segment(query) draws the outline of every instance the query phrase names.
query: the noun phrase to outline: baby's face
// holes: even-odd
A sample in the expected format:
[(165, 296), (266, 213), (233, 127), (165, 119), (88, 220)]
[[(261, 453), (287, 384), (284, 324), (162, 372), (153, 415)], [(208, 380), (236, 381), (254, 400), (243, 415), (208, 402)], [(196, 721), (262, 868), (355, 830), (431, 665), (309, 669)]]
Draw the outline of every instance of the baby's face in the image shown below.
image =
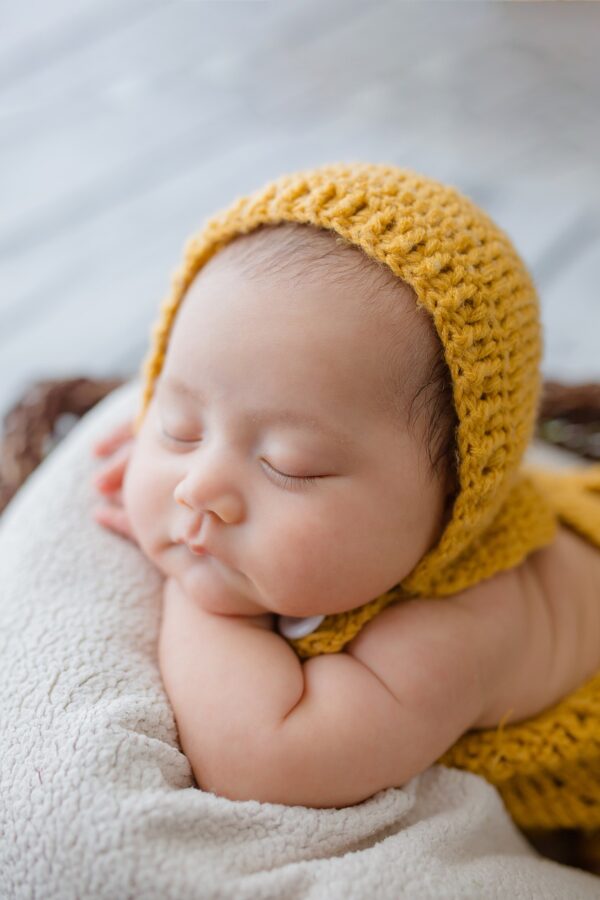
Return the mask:
[[(352, 609), (380, 595), (404, 579), (438, 538), (443, 520), (446, 487), (431, 472), (422, 430), (409, 433), (401, 421), (384, 411), (380, 401), (390, 376), (381, 344), (389, 334), (389, 321), (369, 317), (346, 279), (337, 284), (286, 278), (269, 272), (245, 278), (227, 248), (215, 256), (194, 281), (175, 320), (162, 373), (135, 443), (124, 486), (124, 500), (139, 547), (164, 575), (172, 577), (207, 610), (224, 614), (257, 615), (265, 611), (294, 616), (334, 613)], [(419, 375), (414, 364), (407, 365), (406, 388), (412, 398)], [(183, 540), (205, 546), (208, 555), (194, 555)], [(413, 300), (406, 297), (406, 317), (415, 315)]]

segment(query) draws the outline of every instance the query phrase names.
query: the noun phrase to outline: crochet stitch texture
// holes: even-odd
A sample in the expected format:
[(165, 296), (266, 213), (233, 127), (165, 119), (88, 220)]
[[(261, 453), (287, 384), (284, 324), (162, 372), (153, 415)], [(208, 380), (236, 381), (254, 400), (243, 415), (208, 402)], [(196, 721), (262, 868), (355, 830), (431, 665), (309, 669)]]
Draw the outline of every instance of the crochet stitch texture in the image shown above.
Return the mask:
[[(560, 474), (522, 465), (523, 455), (533, 435), (541, 386), (542, 337), (537, 294), (528, 271), (507, 236), (476, 205), (458, 191), (412, 171), (386, 165), (358, 163), (329, 165), (279, 178), (209, 219), (199, 233), (187, 242), (182, 266), (176, 271), (152, 333), (152, 344), (143, 366), (143, 393), (135, 430), (140, 427), (163, 364), (174, 319), (190, 284), (207, 261), (235, 237), (264, 225), (294, 222), (332, 230), (412, 286), (418, 302), (431, 315), (451, 374), (458, 424), (456, 432), (459, 486), (451, 517), (438, 541), (403, 582), (357, 609), (326, 617), (314, 633), (289, 642), (301, 658), (340, 651), (368, 621), (390, 603), (411, 596), (446, 597), (519, 564), (535, 550), (552, 542), (560, 520), (600, 546), (600, 466)], [(521, 828), (600, 828), (600, 673), (558, 704), (526, 722), (465, 734), (438, 762), (481, 775), (498, 788), (513, 819)]]

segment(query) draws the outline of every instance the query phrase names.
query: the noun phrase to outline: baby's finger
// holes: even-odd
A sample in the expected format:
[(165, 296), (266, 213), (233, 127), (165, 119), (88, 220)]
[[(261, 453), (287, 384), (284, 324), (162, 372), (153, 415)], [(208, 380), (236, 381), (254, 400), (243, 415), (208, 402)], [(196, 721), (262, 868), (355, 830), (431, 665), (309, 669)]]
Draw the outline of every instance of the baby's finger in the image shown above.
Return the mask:
[(127, 420), (114, 428), (106, 437), (97, 441), (92, 446), (93, 453), (97, 456), (103, 456), (110, 455), (127, 441), (134, 437), (134, 424), (132, 420)]
[(134, 542), (136, 542), (132, 532), (128, 516), (122, 508), (106, 506), (95, 506), (92, 512), (95, 519), (99, 524), (120, 535)]
[(92, 476), (92, 483), (95, 488), (103, 494), (109, 494), (121, 488), (123, 483), (125, 473), (132, 451), (132, 445), (130, 444), (120, 448), (115, 455), (113, 459)]

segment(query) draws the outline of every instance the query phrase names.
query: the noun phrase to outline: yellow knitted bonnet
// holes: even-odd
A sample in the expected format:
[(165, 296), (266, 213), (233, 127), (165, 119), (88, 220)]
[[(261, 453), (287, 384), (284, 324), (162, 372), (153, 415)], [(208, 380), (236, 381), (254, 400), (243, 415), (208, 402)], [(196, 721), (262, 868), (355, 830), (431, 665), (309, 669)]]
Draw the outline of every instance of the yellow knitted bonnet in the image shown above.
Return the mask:
[(400, 595), (448, 596), (497, 572), (518, 565), (531, 551), (550, 542), (556, 530), (555, 518), (519, 464), (533, 433), (540, 390), (539, 364), (542, 350), (538, 300), (531, 278), (507, 236), (478, 207), (454, 189), (408, 170), (376, 164), (335, 164), (281, 177), (214, 216), (187, 244), (183, 264), (173, 277), (170, 294), (163, 303), (145, 365), (142, 403), (135, 427), (139, 428), (163, 364), (174, 319), (189, 285), (206, 262), (231, 240), (258, 227), (286, 222), (304, 223), (333, 231), (390, 269), (414, 289), (418, 302), (431, 314), (451, 375), (458, 422), (457, 434), (459, 488), (450, 519), (439, 540), (398, 587), (354, 610), (326, 617), (316, 632), (291, 642), (301, 656), (340, 650), (374, 614)]
[[(560, 518), (600, 545), (600, 467), (562, 477), (520, 464), (534, 431), (540, 389), (541, 331), (538, 299), (530, 276), (507, 236), (475, 205), (456, 190), (414, 172), (386, 165), (336, 164), (281, 177), (209, 219), (199, 233), (188, 241), (183, 263), (173, 276), (170, 293), (163, 303), (143, 369), (143, 395), (135, 426), (138, 431), (163, 365), (173, 322), (186, 292), (199, 270), (228, 242), (263, 225), (292, 222), (330, 229), (387, 267), (414, 289), (418, 304), (429, 312), (443, 347), (452, 382), (457, 421), (458, 489), (451, 515), (438, 541), (399, 585), (353, 610), (326, 616), (314, 632), (289, 642), (301, 658), (340, 651), (382, 608), (404, 596), (446, 597), (520, 563), (534, 550), (553, 541)], [(476, 772), (497, 786), (515, 822), (522, 827), (600, 827), (600, 674), (556, 706), (527, 722), (465, 734), (438, 762)]]

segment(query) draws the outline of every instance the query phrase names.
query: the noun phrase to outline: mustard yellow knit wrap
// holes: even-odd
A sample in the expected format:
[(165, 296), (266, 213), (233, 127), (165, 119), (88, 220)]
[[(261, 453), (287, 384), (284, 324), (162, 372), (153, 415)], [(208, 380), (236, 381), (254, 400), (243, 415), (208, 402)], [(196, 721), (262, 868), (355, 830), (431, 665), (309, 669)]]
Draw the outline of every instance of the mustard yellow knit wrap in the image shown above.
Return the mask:
[[(336, 164), (281, 177), (211, 218), (187, 244), (183, 263), (173, 277), (171, 291), (162, 306), (143, 372), (143, 395), (135, 429), (140, 426), (164, 360), (173, 322), (188, 287), (209, 259), (235, 237), (264, 225), (293, 222), (330, 229), (386, 266), (415, 290), (417, 302), (431, 314), (451, 374), (456, 412), (459, 489), (451, 518), (438, 542), (399, 586), (358, 608), (325, 618), (318, 630), (302, 638), (289, 641), (301, 658), (341, 650), (376, 613), (405, 596), (445, 597), (520, 563), (534, 550), (552, 542), (560, 519), (600, 545), (600, 465), (564, 476), (522, 465), (522, 456), (533, 435), (539, 399), (542, 343), (538, 298), (530, 276), (507, 236), (480, 209), (457, 191), (411, 171), (385, 165)], [(523, 828), (600, 827), (600, 674), (552, 708), (525, 723), (465, 734), (438, 762), (472, 771), (497, 786), (514, 821)]]

